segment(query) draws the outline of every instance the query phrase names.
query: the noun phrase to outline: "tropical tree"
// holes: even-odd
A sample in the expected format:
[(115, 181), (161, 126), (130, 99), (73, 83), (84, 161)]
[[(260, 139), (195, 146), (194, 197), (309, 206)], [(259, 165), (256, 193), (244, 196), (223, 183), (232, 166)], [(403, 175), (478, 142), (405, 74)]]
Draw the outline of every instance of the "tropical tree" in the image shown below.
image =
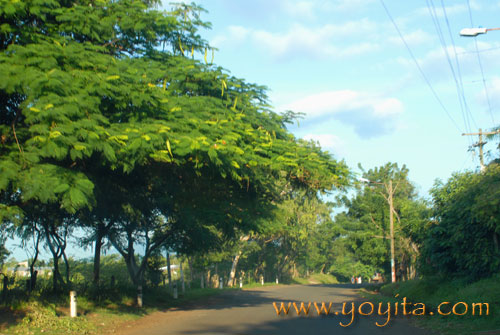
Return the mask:
[(455, 174), (445, 183), (437, 181), (431, 191), (434, 204), (434, 222), (428, 228), (423, 242), (422, 265), (427, 274), (453, 275), (470, 279), (476, 279), (489, 276), (493, 273), (497, 273), (500, 262), (500, 249), (499, 245), (500, 235), (500, 165), (491, 163), (483, 173), (464, 172)]
[[(419, 244), (422, 233), (429, 216), (426, 204), (418, 198), (414, 187), (408, 179), (408, 169), (403, 165), (400, 169), (396, 163), (388, 163), (382, 167), (364, 171), (362, 177), (370, 184), (358, 185), (357, 193), (351, 200), (344, 196), (340, 202), (347, 208), (346, 212), (337, 215), (335, 221), (343, 230), (343, 243), (348, 249), (350, 253), (348, 258), (370, 267), (372, 273), (376, 271), (390, 273), (390, 222), (389, 203), (391, 190), (394, 213), (394, 230), (395, 258), (398, 275), (403, 278), (414, 277), (416, 269), (416, 260), (419, 253)], [(392, 182), (392, 190), (388, 185)]]
[[(208, 248), (221, 240), (221, 235), (235, 236), (235, 227), (246, 233), (262, 221), (255, 218), (270, 213), (270, 204), (279, 200), (281, 179), (296, 187), (327, 190), (346, 182), (347, 168), (311, 143), (297, 140), (285, 129), (291, 115), (280, 116), (270, 110), (264, 88), (230, 76), (225, 70), (205, 60), (210, 47), (198, 34), (198, 30), (210, 25), (200, 20), (201, 7), (179, 4), (169, 12), (157, 11), (158, 2), (137, 0), (101, 1), (51, 1), (30, 0), (4, 3), (1, 8), (0, 75), (7, 80), (0, 82), (0, 200), (0, 215), (3, 224), (19, 220), (34, 208), (56, 219), (48, 228), (45, 241), (56, 257), (66, 244), (64, 237), (74, 225), (87, 228), (95, 242), (94, 281), (98, 282), (99, 252), (104, 238), (108, 239), (126, 261), (131, 278), (136, 285), (142, 280), (149, 255), (169, 242), (181, 248)], [(137, 243), (147, 246), (140, 263), (136, 264)], [(193, 59), (195, 53), (205, 58), (204, 62)]]

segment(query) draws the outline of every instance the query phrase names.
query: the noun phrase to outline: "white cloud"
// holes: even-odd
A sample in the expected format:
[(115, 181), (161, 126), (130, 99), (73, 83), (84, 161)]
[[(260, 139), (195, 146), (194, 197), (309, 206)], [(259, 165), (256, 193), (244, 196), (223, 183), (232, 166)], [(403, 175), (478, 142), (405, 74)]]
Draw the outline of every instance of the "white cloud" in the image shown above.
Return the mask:
[[(363, 19), (356, 21), (349, 21), (342, 24), (327, 24), (317, 27), (310, 27), (310, 25), (294, 24), (285, 32), (272, 32), (264, 30), (250, 29), (242, 27), (229, 27), (227, 34), (215, 37), (211, 43), (220, 48), (223, 44), (230, 45), (240, 43), (244, 40), (249, 40), (257, 47), (269, 52), (272, 57), (277, 60), (290, 59), (297, 57), (310, 57), (314, 59), (335, 58), (340, 58), (363, 54), (374, 51), (379, 49), (379, 45), (375, 42), (373, 42), (377, 24), (367, 19)], [(350, 44), (346, 43), (345, 40), (358, 41)]]
[(315, 11), (318, 5), (310, 1), (301, 1), (295, 2), (285, 1), (283, 4), (284, 10), (291, 16), (295, 18), (299, 18), (303, 19), (304, 18), (310, 20), (316, 18)]
[(487, 110), (489, 115), (489, 109), (488, 101), (487, 97), (488, 97), (490, 102), (491, 108), (491, 112), (496, 122), (500, 121), (499, 120), (500, 100), (500, 77), (495, 76), (487, 82), (487, 91), (488, 95), (487, 96), (484, 88), (484, 86), (481, 90), (476, 96), (477, 101), (483, 106), (485, 112)]
[[(408, 43), (409, 46), (416, 46), (426, 44), (435, 39), (434, 36), (420, 29), (417, 30), (403, 35), (404, 40)], [(399, 46), (404, 46), (404, 45), (399, 35), (393, 36), (387, 39), (389, 42)]]
[[(455, 4), (450, 6), (445, 6), (446, 15), (448, 16), (468, 12), (468, 5), (463, 3), (459, 4)], [(417, 9), (414, 13), (414, 15), (423, 16), (428, 16), (430, 15), (428, 7), (423, 7)], [(444, 13), (441, 5), (435, 3), (435, 15), (439, 18), (444, 18)], [(475, 1), (470, 1), (470, 6), (473, 11), (481, 10), (481, 6)]]
[(364, 8), (368, 5), (376, 1), (374, 0), (335, 0), (332, 5), (336, 10), (341, 11), (346, 11), (359, 10)]
[[(448, 60), (442, 47), (437, 47), (427, 52), (423, 57), (418, 58), (418, 63), (429, 80), (433, 82), (449, 82), (454, 83), (454, 81)], [(455, 50), (457, 53), (460, 69), (460, 73), (464, 81), (467, 82), (474, 80), (478, 81), (481, 77), (475, 45), (472, 41), (470, 44), (465, 47), (458, 46), (454, 49), (451, 45), (446, 48), (451, 62), (458, 80), (458, 73), (456, 65)], [(480, 52), (481, 61), (485, 75), (492, 73), (498, 72), (498, 67), (500, 67), (500, 43), (492, 43), (478, 42), (478, 48)], [(413, 60), (408, 57), (399, 57), (396, 61), (417, 75), (417, 69)]]
[(392, 132), (399, 126), (398, 117), (404, 110), (402, 103), (397, 98), (385, 97), (374, 94), (350, 90), (341, 90), (337, 91), (328, 91), (308, 96), (281, 107), (280, 110), (292, 110), (296, 112), (301, 112), (306, 114), (306, 121), (319, 120), (324, 123), (326, 119), (332, 119), (354, 127), (355, 132), (362, 138), (369, 138), (383, 135)]
[(223, 35), (219, 35), (213, 38), (210, 42), (211, 45), (215, 47), (219, 47), (225, 43), (229, 42), (236, 45), (243, 43), (250, 33), (250, 30), (244, 27), (240, 26), (229, 26), (227, 29), (227, 34)]
[(318, 142), (323, 150), (327, 150), (333, 153), (338, 156), (344, 156), (345, 152), (345, 144), (338, 136), (331, 134), (308, 134), (304, 136), (303, 135), (303, 139), (308, 140), (312, 140)]

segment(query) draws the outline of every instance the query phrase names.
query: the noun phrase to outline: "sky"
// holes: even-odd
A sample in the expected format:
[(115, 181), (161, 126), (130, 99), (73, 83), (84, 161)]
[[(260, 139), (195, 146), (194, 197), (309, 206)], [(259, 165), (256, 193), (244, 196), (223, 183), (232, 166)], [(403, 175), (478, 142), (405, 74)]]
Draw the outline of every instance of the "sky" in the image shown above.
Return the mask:
[[(425, 198), (437, 178), (445, 180), (457, 171), (476, 170), (479, 165), (478, 151), (467, 150), (479, 137), (462, 135), (492, 128), (500, 124), (500, 31), (492, 31), (474, 38), (459, 36), (459, 30), (468, 27), (499, 27), (500, 1), (458, 1), (334, 0), (327, 1), (265, 0), (240, 1), (228, 0), (198, 0), (198, 4), (208, 11), (201, 18), (212, 23), (212, 29), (199, 32), (216, 49), (214, 62), (230, 71), (232, 75), (268, 87), (270, 100), (276, 112), (288, 110), (305, 113), (305, 117), (299, 124), (289, 128), (297, 137), (315, 140), (338, 159), (342, 159), (358, 174), (358, 162), (367, 170), (393, 161), (410, 169), (410, 179)], [(498, 157), (496, 143), (485, 144), (485, 149)]]
[[(459, 37), (459, 30), (468, 27), (499, 28), (500, 1), (434, 0), (430, 1), (361, 0), (299, 1), (295, 0), (201, 0), (196, 2), (208, 11), (201, 18), (212, 23), (212, 29), (199, 32), (215, 48), (214, 62), (230, 71), (233, 75), (249, 82), (267, 86), (270, 100), (276, 112), (289, 110), (305, 113), (305, 118), (289, 129), (298, 137), (315, 140), (338, 159), (343, 159), (355, 173), (359, 162), (366, 170), (392, 162), (409, 167), (409, 177), (423, 197), (428, 197), (428, 192), (437, 178), (445, 180), (457, 171), (476, 170), (479, 165), (478, 153), (468, 151), (469, 147), (478, 140), (477, 136), (461, 136), (464, 132), (469, 133), (492, 128), (500, 123), (500, 31), (492, 31), (474, 38)], [(26, 258), (25, 252), (13, 246), (19, 242), (11, 241), (6, 245), (17, 259)], [(83, 251), (78, 248), (70, 248), (68, 256), (91, 257), (91, 250)], [(498, 156), (496, 145), (492, 142), (484, 147)], [(164, 8), (171, 8), (165, 1)]]

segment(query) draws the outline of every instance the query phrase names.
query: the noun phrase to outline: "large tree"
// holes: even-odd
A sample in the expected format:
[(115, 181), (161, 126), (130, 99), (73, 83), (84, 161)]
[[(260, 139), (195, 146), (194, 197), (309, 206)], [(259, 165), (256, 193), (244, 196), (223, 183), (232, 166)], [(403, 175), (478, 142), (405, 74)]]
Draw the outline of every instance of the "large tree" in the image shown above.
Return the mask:
[[(7, 79), (0, 83), (0, 216), (3, 224), (18, 219), (34, 206), (62, 223), (71, 222), (89, 228), (96, 245), (95, 281), (98, 281), (98, 250), (106, 236), (125, 259), (134, 284), (141, 281), (148, 256), (174, 237), (180, 248), (208, 247), (220, 234), (234, 236), (235, 226), (244, 232), (254, 228), (261, 221), (255, 218), (270, 212), (269, 204), (278, 200), (284, 181), (293, 186), (327, 191), (346, 181), (347, 168), (311, 143), (297, 140), (285, 128), (290, 115), (280, 116), (270, 110), (264, 88), (231, 76), (223, 69), (206, 61), (206, 54), (211, 48), (198, 34), (198, 29), (210, 25), (200, 20), (201, 7), (179, 4), (169, 12), (157, 11), (158, 2), (137, 0), (101, 1), (88, 0), (80, 1), (29, 0), (3, 3), (0, 9), (1, 26), (0, 45), (0, 76)], [(147, 245), (141, 265), (135, 263), (136, 243)], [(194, 60), (194, 53), (205, 58), (205, 62)], [(205, 232), (211, 232), (212, 239), (200, 238)], [(48, 246), (53, 242), (47, 234), (45, 241)]]
[(444, 183), (440, 181), (436, 182), (431, 192), (434, 204), (434, 223), (428, 227), (423, 243), (422, 265), (427, 274), (434, 274), (451, 275), (473, 279), (489, 276), (499, 272), (500, 256), (500, 166), (492, 162), (483, 173), (466, 172), (462, 173), (456, 173)]

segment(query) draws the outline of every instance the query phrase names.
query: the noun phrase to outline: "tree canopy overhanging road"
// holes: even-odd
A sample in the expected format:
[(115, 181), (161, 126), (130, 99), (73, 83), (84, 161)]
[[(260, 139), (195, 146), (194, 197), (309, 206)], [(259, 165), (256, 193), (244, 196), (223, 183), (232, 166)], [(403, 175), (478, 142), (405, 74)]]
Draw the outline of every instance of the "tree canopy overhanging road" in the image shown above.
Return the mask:
[[(188, 285), (203, 287), (265, 281), (289, 282), (313, 275), (328, 276), (345, 283), (356, 277), (368, 282), (372, 279), (406, 281), (414, 279), (442, 284), (451, 277), (468, 284), (498, 276), (500, 260), (500, 160), (494, 158), (482, 172), (455, 173), (448, 181), (436, 181), (429, 200), (420, 198), (405, 166), (394, 162), (362, 171), (362, 179), (370, 183), (360, 184), (347, 164), (321, 148), (317, 142), (296, 138), (287, 127), (304, 116), (290, 111), (278, 115), (268, 103), (267, 88), (235, 77), (214, 62), (212, 46), (200, 36), (200, 30), (211, 26), (202, 20), (204, 9), (195, 4), (173, 4), (169, 11), (161, 10), (159, 0), (0, 0), (0, 212), (0, 266), (5, 278), (1, 300), (7, 305), (15, 299), (37, 299), (49, 290), (58, 295), (71, 290), (97, 301), (118, 292), (136, 298), (137, 290), (162, 289), (176, 280)], [(5, 240), (15, 235), (29, 256), (27, 262), (28, 282), (18, 276), (20, 263), (9, 260)], [(52, 285), (35, 285), (42, 251), (49, 252), (52, 277), (39, 278)], [(91, 261), (70, 259), (67, 252), (70, 243), (81, 249), (91, 246), (95, 255)], [(345, 288), (303, 287), (313, 295), (353, 293)], [(182, 273), (167, 280), (161, 270), (171, 255)], [(277, 289), (276, 293), (289, 291), (292, 297), (299, 292), (296, 287)], [(248, 293), (235, 293), (235, 299), (255, 299)], [(100, 258), (106, 250), (112, 250), (120, 256)], [(498, 126), (489, 138), (498, 137)]]

